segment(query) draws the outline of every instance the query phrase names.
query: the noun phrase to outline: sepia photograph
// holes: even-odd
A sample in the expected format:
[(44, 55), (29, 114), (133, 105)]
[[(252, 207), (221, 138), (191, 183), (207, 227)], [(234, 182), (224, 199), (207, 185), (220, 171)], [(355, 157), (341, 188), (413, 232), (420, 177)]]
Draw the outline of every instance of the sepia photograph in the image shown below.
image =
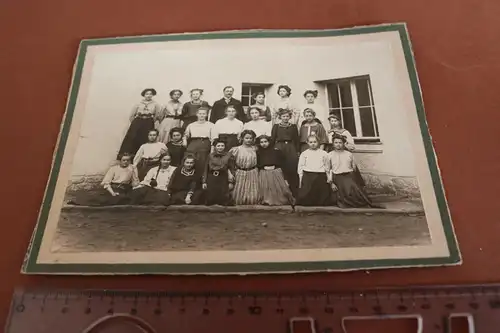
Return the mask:
[(338, 30), (244, 31), (131, 37), (85, 40), (80, 45), (67, 106), (40, 215), (23, 268), (25, 274), (235, 274), (303, 272), (460, 264), (461, 261), (426, 120), (421, 93), (408, 34), (404, 23)]

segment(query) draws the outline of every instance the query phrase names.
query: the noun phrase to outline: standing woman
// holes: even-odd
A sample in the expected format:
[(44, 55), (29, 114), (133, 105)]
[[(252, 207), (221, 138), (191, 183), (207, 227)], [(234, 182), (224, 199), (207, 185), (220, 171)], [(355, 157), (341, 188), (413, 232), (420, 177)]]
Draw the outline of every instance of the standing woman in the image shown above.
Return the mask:
[(211, 108), (207, 101), (201, 100), (203, 93), (203, 89), (195, 88), (190, 91), (191, 100), (183, 105), (180, 118), (183, 123), (182, 128), (186, 129), (188, 125), (196, 121), (197, 121), (197, 112), (200, 107), (206, 108), (208, 117), (208, 112)]
[(291, 115), (291, 111), (282, 109), (278, 115), (279, 123), (273, 126), (271, 136), (271, 145), (275, 147), (281, 151), (283, 155), (282, 169), (286, 180), (288, 182), (293, 195), (296, 199), (298, 188), (298, 178), (297, 171), (299, 147), (300, 143), (297, 126), (294, 124), (290, 123)]
[(300, 108), (299, 123), (297, 124), (301, 124), (305, 120), (304, 113), (305, 109), (313, 109), (316, 113), (316, 118), (325, 126), (325, 130), (329, 130), (328, 121), (328, 111), (323, 107), (319, 105), (316, 101), (318, 94), (318, 90), (306, 90), (303, 95), (305, 100), (304, 105)]
[(206, 160), (211, 151), (211, 143), (214, 138), (214, 124), (208, 121), (207, 122), (208, 111), (207, 107), (202, 106), (197, 109), (197, 121), (193, 122), (188, 125), (184, 134), (184, 146), (187, 147), (185, 156), (190, 155), (194, 156), (196, 160), (196, 171), (201, 175), (205, 166)]
[(148, 133), (155, 128), (155, 123), (160, 115), (161, 107), (153, 98), (157, 93), (155, 89), (151, 88), (142, 90), (141, 95), (144, 99), (139, 103), (133, 107), (130, 117), (130, 126), (122, 142), (118, 155), (126, 153), (133, 155), (135, 155), (142, 144), (148, 142)]
[(234, 147), (239, 145), (239, 137), (242, 131), (244, 126), (242, 121), (236, 118), (237, 116), (237, 112), (236, 107), (232, 105), (228, 105), (225, 109), (225, 118), (217, 120), (214, 126), (214, 132), (213, 137), (225, 141), (227, 151)]
[(161, 112), (161, 116), (159, 118), (160, 124), (158, 129), (159, 131), (159, 141), (167, 144), (170, 140), (170, 132), (172, 128), (176, 128), (181, 126), (181, 115), (183, 104), (179, 99), (183, 94), (182, 90), (177, 89), (170, 91), (171, 100), (166, 103)]
[(258, 92), (252, 95), (252, 96), (255, 101), (255, 104), (251, 105), (249, 109), (249, 111), (253, 108), (258, 108), (260, 111), (260, 119), (269, 122), (272, 120), (272, 114), (271, 109), (267, 106), (265, 104), (265, 93), (263, 92)]
[(249, 130), (244, 130), (241, 135), (242, 144), (239, 146), (231, 149), (230, 153), (234, 159), (235, 175), (235, 182), (234, 189), (232, 193), (235, 206), (236, 205), (255, 205), (259, 203), (260, 199), (256, 148), (254, 145), (254, 141), (256, 136), (254, 132)]
[[(356, 149), (354, 140), (350, 132), (341, 126), (341, 122), (338, 116), (333, 114), (328, 117), (330, 128), (327, 134), (328, 142), (327, 146), (325, 150), (329, 152), (333, 150), (333, 138), (336, 136), (340, 136), (346, 138), (344, 146), (346, 150), (352, 153)], [(356, 181), (360, 187), (364, 188), (366, 184), (356, 163), (354, 163), (354, 177)]]
[(279, 85), (277, 92), (280, 98), (274, 107), (272, 113), (272, 121), (274, 125), (279, 122), (279, 109), (289, 110), (291, 118), (290, 123), (298, 126), (298, 119), (299, 117), (298, 110), (292, 105), (290, 97), (292, 89), (287, 85)]

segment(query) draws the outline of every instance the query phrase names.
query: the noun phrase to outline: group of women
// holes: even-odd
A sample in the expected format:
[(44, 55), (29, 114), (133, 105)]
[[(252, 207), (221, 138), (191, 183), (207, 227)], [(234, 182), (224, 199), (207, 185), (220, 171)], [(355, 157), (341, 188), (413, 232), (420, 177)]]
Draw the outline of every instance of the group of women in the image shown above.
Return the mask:
[(364, 190), (364, 182), (354, 161), (352, 152), (355, 148), (354, 140), (348, 131), (342, 128), (340, 119), (334, 114), (317, 113), (321, 108), (315, 104), (318, 91), (308, 90), (303, 94), (307, 104), (299, 110), (290, 104), (291, 87), (284, 85), (278, 87), (279, 103), (273, 107), (266, 106), (263, 91), (252, 95), (254, 102), (245, 113), (245, 119), (238, 115), (238, 106), (230, 103), (225, 106), (225, 115), (213, 122), (208, 121), (211, 109), (210, 104), (201, 99), (203, 91), (199, 89), (190, 90), (191, 100), (183, 105), (179, 100), (182, 95), (180, 90), (170, 91), (171, 100), (162, 108), (153, 99), (157, 92), (153, 89), (142, 90), (143, 100), (135, 106), (130, 117), (130, 125), (120, 148), (117, 165), (111, 166), (102, 183), (104, 190), (100, 195), (77, 198), (71, 203), (91, 205), (144, 204), (168, 205), (175, 204), (237, 205), (287, 205), (357, 207), (375, 207)]

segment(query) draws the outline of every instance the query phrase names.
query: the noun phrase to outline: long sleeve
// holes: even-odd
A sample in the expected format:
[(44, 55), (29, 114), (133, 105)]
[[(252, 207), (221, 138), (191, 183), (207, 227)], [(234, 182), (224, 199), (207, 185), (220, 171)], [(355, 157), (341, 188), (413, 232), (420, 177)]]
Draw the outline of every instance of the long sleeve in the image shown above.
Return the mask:
[(161, 146), (160, 151), (156, 154), (157, 155), (153, 157), (155, 158), (159, 158), (162, 154), (164, 154), (168, 152), (168, 148), (167, 147), (164, 143), (160, 142)]
[(186, 103), (182, 106), (182, 109), (180, 118), (183, 120), (185, 119), (189, 111), (189, 102), (188, 102)]
[(211, 108), (210, 116), (208, 120), (213, 123), (216, 123), (220, 117), (218, 114), (219, 108), (219, 101), (215, 101), (217, 102), (214, 102), (212, 109)]
[(346, 149), (350, 151), (354, 151), (355, 149), (355, 144), (354, 139), (350, 133), (349, 131), (345, 130), (342, 134), (346, 139)]
[(296, 146), (297, 151), (301, 150), (300, 149), (300, 139), (298, 130), (296, 125), (291, 125), (293, 130), (292, 133), (293, 141)]
[(196, 174), (195, 174), (191, 181), (189, 185), (189, 190), (188, 194), (193, 194), (196, 189), (198, 181), (198, 178)]
[(299, 176), (299, 178), (302, 178), (304, 170), (306, 163), (306, 152), (308, 151), (305, 151), (300, 155), (297, 170), (297, 172)]
[(319, 144), (326, 144), (328, 143), (328, 139), (325, 128), (323, 128), (325, 127), (321, 124), (318, 125), (317, 135), (319, 140)]
[(150, 185), (151, 180), (154, 178), (155, 178), (156, 173), (158, 169), (158, 167), (157, 167), (150, 169), (147, 173), (145, 177), (141, 183), (141, 184), (146, 185)]
[(160, 104), (156, 103), (155, 102), (154, 108), (152, 114), (153, 112), (153, 119), (159, 122), (163, 121), (162, 120), (161, 115), (162, 117), (162, 108)]
[(136, 104), (132, 109), (132, 110), (129, 117), (130, 122), (132, 122), (135, 118), (137, 114), (138, 110), (138, 106)]
[(137, 166), (141, 160), (143, 156), (144, 152), (144, 147), (142, 144), (141, 146), (134, 157), (133, 164), (135, 166)]
[(215, 125), (211, 124), (213, 123), (208, 122), (209, 130), (209, 138), (211, 141), (215, 140), (218, 136), (218, 134), (215, 128)]
[(140, 181), (138, 175), (138, 171), (136, 167), (134, 166), (132, 166), (132, 174), (131, 183), (132, 187), (135, 187), (139, 185)]
[(171, 177), (168, 185), (167, 186), (167, 191), (170, 195), (173, 191), (173, 185), (176, 178), (181, 171), (181, 167), (179, 167), (175, 169)]
[(191, 135), (191, 124), (187, 126), (183, 136), (183, 145), (186, 146), (187, 146), (188, 140), (190, 139)]
[(256, 154), (257, 156), (257, 168), (262, 169), (264, 166), (263, 159), (262, 157), (263, 153), (262, 151), (258, 150)]
[(265, 113), (265, 115), (266, 121), (270, 122), (272, 119), (272, 114), (270, 108), (266, 106)]
[(114, 173), (115, 169), (116, 168), (113, 167), (109, 168), (104, 177), (101, 184), (102, 184), (104, 188), (107, 188), (111, 183), (114, 177), (115, 171)]
[(271, 144), (274, 146), (276, 144), (277, 136), (278, 124), (277, 126), (276, 124), (272, 126), (271, 133)]
[(221, 124), (221, 120), (223, 119), (220, 119), (215, 122), (213, 127), (212, 128), (211, 134), (210, 137), (211, 141), (215, 140), (219, 136), (221, 127), (223, 127)]
[(275, 157), (276, 168), (282, 168), (284, 159), (285, 161), (285, 156), (284, 156), (282, 151), (278, 149), (274, 149)]
[(236, 118), (243, 122), (244, 123), (248, 120), (244, 111), (243, 107), (241, 103), (236, 103), (238, 104), (234, 105), (236, 110)]
[(203, 171), (202, 179), (202, 183), (206, 183), (207, 180), (211, 156), (210, 157), (210, 154), (206, 160), (205, 165)]
[(158, 112), (156, 117), (158, 121), (159, 122), (161, 123), (164, 119), (168, 112), (167, 110), (167, 106), (165, 105), (166, 106), (161, 106)]
[(330, 156), (325, 152), (323, 157), (322, 158), (323, 165), (325, 169), (326, 174), (329, 175), (330, 175), (331, 167)]

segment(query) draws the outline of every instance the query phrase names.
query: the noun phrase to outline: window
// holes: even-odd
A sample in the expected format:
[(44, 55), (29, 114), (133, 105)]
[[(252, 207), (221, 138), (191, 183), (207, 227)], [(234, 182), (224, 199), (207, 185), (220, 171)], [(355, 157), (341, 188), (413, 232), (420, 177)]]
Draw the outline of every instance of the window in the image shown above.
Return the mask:
[(245, 111), (246, 112), (249, 106), (255, 104), (255, 100), (252, 97), (252, 95), (258, 92), (263, 92), (265, 93), (267, 89), (272, 85), (270, 84), (269, 84), (247, 83), (243, 83), (242, 86), (242, 94), (241, 99), (243, 107)]
[(370, 80), (367, 75), (362, 77), (350, 78), (330, 81), (326, 82), (329, 104), (329, 112), (335, 114), (340, 117), (343, 127), (350, 132), (356, 141), (368, 143), (373, 142), (380, 142), (378, 127)]

